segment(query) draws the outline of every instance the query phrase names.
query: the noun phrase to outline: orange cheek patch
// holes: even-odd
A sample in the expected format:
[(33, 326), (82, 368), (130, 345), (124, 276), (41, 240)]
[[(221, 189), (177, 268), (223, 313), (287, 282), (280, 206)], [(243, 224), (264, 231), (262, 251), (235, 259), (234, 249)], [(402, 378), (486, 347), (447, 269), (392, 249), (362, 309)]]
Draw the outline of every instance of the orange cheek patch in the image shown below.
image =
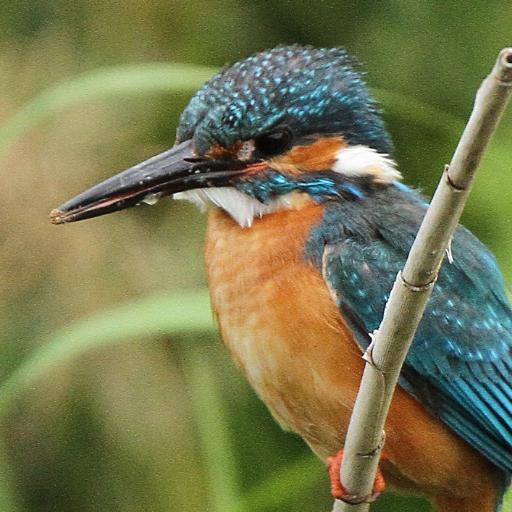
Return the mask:
[(328, 137), (316, 139), (312, 144), (294, 147), (284, 155), (269, 160), (268, 164), (275, 170), (289, 174), (298, 174), (302, 172), (311, 172), (331, 169), (335, 162), (338, 152), (347, 145), (342, 137)]
[(208, 157), (214, 160), (218, 160), (234, 158), (242, 147), (242, 142), (238, 142), (233, 145), (227, 148), (219, 145), (212, 145), (208, 151), (207, 154)]

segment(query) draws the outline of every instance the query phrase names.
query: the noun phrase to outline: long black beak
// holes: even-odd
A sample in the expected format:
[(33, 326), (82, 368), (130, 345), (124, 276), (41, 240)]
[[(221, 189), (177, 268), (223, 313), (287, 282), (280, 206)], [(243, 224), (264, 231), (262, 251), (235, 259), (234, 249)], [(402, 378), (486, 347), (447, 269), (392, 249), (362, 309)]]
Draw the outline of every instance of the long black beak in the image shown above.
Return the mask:
[(164, 152), (126, 170), (96, 185), (63, 204), (49, 214), (53, 224), (61, 224), (99, 216), (131, 207), (145, 200), (148, 202), (159, 197), (196, 188), (226, 186), (230, 185), (233, 178), (242, 174), (248, 165), (237, 160), (229, 161), (217, 161), (197, 158), (193, 151), (191, 141), (185, 141)]

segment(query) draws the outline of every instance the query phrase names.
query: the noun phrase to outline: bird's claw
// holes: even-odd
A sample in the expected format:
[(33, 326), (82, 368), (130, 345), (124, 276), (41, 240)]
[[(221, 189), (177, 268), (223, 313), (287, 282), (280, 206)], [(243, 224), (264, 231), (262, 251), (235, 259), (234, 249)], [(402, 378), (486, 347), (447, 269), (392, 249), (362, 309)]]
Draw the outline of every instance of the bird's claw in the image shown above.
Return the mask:
[(328, 465), (328, 469), (331, 485), (331, 493), (334, 498), (350, 504), (371, 503), (375, 501), (383, 491), (385, 488), (385, 481), (381, 471), (378, 469), (371, 495), (363, 496), (348, 494), (341, 483), (340, 472), (343, 456), (343, 450), (340, 450), (337, 454), (327, 459)]

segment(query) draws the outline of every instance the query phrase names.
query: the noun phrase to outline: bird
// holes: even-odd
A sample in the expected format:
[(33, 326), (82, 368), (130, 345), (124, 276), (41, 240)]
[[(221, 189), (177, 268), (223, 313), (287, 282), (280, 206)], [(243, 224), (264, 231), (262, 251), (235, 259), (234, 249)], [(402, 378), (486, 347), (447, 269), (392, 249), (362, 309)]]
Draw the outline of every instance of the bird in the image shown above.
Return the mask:
[[(415, 189), (404, 184), (393, 155), (394, 149), (379, 106), (368, 90), (360, 64), (343, 49), (294, 45), (283, 45), (255, 54), (222, 70), (199, 89), (181, 115), (174, 147), (99, 183), (50, 212), (52, 223), (63, 224), (122, 210), (144, 202), (151, 204), (166, 196), (192, 202), (208, 212), (205, 255), (210, 298), (223, 340), (251, 385), (282, 427), (298, 434), (330, 468), (333, 496), (349, 500), (333, 468), (339, 466), (346, 431), (364, 366), (362, 356), (379, 324), (395, 277), (404, 264), (429, 202)], [(361, 501), (374, 499), (384, 486), (426, 496), (439, 512), (497, 512), (512, 475), (512, 313), (504, 279), (493, 254), (466, 228), (459, 225), (451, 243), (451, 258), (444, 265), (406, 359), (386, 424), (386, 445), (372, 496), (359, 497)]]

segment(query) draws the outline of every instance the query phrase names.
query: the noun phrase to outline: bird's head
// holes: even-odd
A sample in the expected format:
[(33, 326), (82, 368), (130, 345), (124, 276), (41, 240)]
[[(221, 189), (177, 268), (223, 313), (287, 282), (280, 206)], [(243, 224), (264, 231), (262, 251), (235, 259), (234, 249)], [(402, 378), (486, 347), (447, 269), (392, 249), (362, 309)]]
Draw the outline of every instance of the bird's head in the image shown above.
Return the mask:
[(151, 203), (161, 196), (172, 195), (176, 198), (190, 200), (201, 205), (213, 204), (224, 209), (242, 226), (250, 226), (254, 218), (286, 208), (295, 208), (309, 201), (319, 202), (331, 199), (360, 200), (370, 188), (387, 186), (400, 177), (391, 158), (392, 144), (377, 107), (352, 60), (342, 48), (319, 49), (294, 45), (278, 47), (252, 56), (220, 72), (199, 90), (182, 113), (174, 147), (97, 185), (62, 205), (51, 213), (53, 223), (64, 223), (93, 217), (130, 207), (143, 201)]

